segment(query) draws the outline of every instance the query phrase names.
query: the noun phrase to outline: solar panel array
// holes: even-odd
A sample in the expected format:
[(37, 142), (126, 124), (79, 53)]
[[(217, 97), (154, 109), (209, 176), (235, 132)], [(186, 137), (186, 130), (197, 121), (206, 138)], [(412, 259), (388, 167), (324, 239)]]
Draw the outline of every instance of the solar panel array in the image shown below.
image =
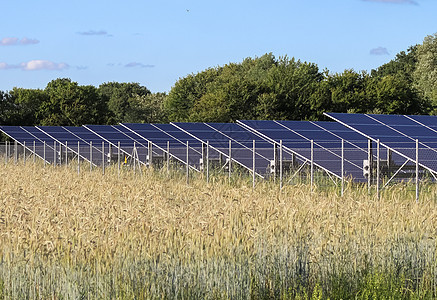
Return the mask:
[[(351, 176), (357, 180), (365, 180), (362, 169), (362, 162), (367, 156), (367, 141), (363, 136), (339, 124), (332, 122), (289, 121), (238, 121), (242, 124), (258, 133), (265, 138), (275, 143), (282, 141), (286, 153), (290, 155), (295, 155), (303, 162), (308, 162), (312, 159), (315, 165), (338, 178), (342, 178), (342, 159), (345, 176)], [(342, 147), (342, 139), (346, 141)], [(342, 155), (342, 148), (345, 153)]]
[[(236, 123), (194, 123), (142, 124), (126, 123), (118, 125), (88, 125), (80, 127), (62, 126), (0, 126), (1, 131), (49, 163), (57, 163), (76, 157), (98, 166), (107, 160), (119, 159), (118, 152), (125, 159), (135, 158), (140, 163), (146, 165), (157, 159), (165, 160), (169, 158), (186, 165), (197, 171), (204, 169), (206, 152), (210, 161), (216, 161), (223, 168), (228, 168), (232, 164), (262, 177), (267, 177), (277, 172), (279, 157), (295, 170), (311, 163), (318, 169), (336, 178), (348, 177), (358, 181), (366, 181), (363, 168), (379, 156), (397, 167), (414, 163), (418, 157), (422, 169), (437, 175), (437, 117), (429, 116), (354, 114), (326, 113), (336, 122), (291, 121), (265, 121), (241, 120)], [(378, 140), (381, 147), (380, 153), (375, 153)]]
[(432, 174), (437, 173), (437, 116), (431, 116), (386, 115), (366, 114), (353, 114), (327, 113), (326, 115), (330, 117), (334, 120), (367, 138), (375, 142), (379, 141), (382, 146), (395, 154), (393, 161), (399, 165), (404, 161), (414, 163), (418, 158), (418, 164)]

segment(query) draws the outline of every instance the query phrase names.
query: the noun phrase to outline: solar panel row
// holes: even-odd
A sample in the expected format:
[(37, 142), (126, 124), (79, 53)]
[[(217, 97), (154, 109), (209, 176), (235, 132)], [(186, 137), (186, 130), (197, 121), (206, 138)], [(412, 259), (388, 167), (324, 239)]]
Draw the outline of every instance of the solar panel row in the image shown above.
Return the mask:
[[(375, 142), (379, 141), (382, 146), (395, 154), (393, 160), (396, 164), (400, 164), (404, 161), (415, 162), (417, 158), (419, 165), (434, 175), (437, 173), (437, 116), (431, 116), (386, 115), (366, 114), (353, 114), (327, 113), (326, 115), (341, 124)], [(417, 141), (418, 147), (415, 146)]]
[(437, 172), (437, 117), (429, 116), (379, 115), (326, 113), (335, 122), (289, 121), (264, 121), (242, 120), (235, 123), (186, 123), (152, 124), (88, 125), (82, 127), (28, 126), (0, 126), (0, 130), (37, 155), (51, 163), (56, 162), (56, 152), (60, 158), (63, 151), (80, 157), (95, 164), (101, 164), (106, 157), (110, 159), (114, 151), (120, 151), (124, 157), (136, 157), (141, 163), (145, 164), (154, 157), (162, 158), (171, 157), (181, 163), (188, 163), (191, 168), (200, 171), (204, 166), (205, 148), (208, 143), (209, 159), (220, 161), (224, 168), (229, 159), (241, 167), (250, 171), (255, 170), (256, 174), (262, 177), (276, 171), (279, 155), (279, 144), (283, 146), (282, 158), (296, 169), (311, 162), (319, 169), (338, 179), (344, 175), (358, 181), (366, 181), (363, 171), (363, 164), (367, 161), (375, 160), (377, 156), (375, 149), (378, 140), (383, 150), (379, 155), (386, 157), (386, 161), (392, 161), (394, 165), (400, 166), (406, 161), (416, 161), (416, 139), (420, 146), (420, 165), (433, 174)]

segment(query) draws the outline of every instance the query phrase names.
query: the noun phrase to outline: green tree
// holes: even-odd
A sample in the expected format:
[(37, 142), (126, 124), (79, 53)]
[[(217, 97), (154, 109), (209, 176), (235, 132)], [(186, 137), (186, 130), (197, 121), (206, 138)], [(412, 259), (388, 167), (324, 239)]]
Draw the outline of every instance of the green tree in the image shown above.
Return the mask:
[(9, 94), (6, 92), (0, 91), (0, 125), (9, 125), (10, 116), (11, 108), (11, 103)]
[(285, 57), (276, 58), (270, 53), (257, 58), (247, 58), (241, 63), (232, 63), (180, 79), (171, 90), (166, 102), (170, 120), (175, 121), (203, 121), (230, 122), (240, 119), (316, 119), (321, 113), (313, 95), (318, 91), (318, 84), (325, 78), (316, 65)]
[(112, 124), (116, 123), (133, 121), (133, 115), (135, 115), (136, 101), (136, 96), (148, 96), (151, 92), (147, 88), (136, 83), (127, 83), (110, 82), (99, 85), (98, 93), (102, 99), (107, 105), (109, 112), (108, 118), (106, 122)]
[(395, 59), (392, 60), (376, 69), (371, 71), (371, 76), (374, 78), (381, 78), (388, 75), (394, 75), (403, 77), (411, 84), (413, 81), (413, 74), (416, 67), (417, 61), (417, 50), (418, 46), (414, 45), (409, 47), (406, 52), (402, 51), (396, 55)]
[(367, 109), (367, 112), (374, 112), (388, 114), (425, 114), (429, 112), (430, 106), (428, 102), (421, 98), (406, 77), (398, 73), (393, 75), (387, 75), (380, 78), (372, 78), (368, 84), (366, 94), (367, 99), (371, 99), (372, 106)]
[(40, 89), (34, 89), (14, 88), (10, 93), (11, 100), (14, 110), (10, 116), (11, 119), (10, 122), (15, 125), (40, 125), (45, 116), (44, 115), (44, 111), (40, 108), (44, 107), (45, 103), (48, 102), (49, 97), (45, 91)]
[[(425, 37), (423, 44), (417, 46), (417, 61), (416, 68), (413, 75), (414, 75), (415, 85), (422, 95), (427, 98), (431, 100), (435, 108), (437, 108), (437, 33)], [(435, 109), (434, 114), (437, 113), (437, 109)]]
[(165, 102), (165, 110), (167, 111), (169, 120), (174, 121), (189, 121), (192, 113), (192, 109), (203, 95), (207, 93), (208, 87), (211, 84), (216, 80), (222, 71), (221, 66), (216, 68), (210, 68), (197, 74), (191, 74), (178, 80), (172, 88)]
[(137, 95), (133, 98), (129, 99), (130, 102), (129, 105), (130, 108), (126, 115), (126, 122), (147, 123), (167, 123), (168, 121), (167, 114), (164, 107), (164, 102), (167, 96), (165, 93), (152, 93), (147, 95)]
[(81, 86), (67, 78), (61, 78), (49, 82), (45, 89), (45, 91), (48, 97), (48, 101), (42, 103), (41, 111), (44, 116), (41, 121), (41, 125), (50, 125), (57, 126), (61, 125), (80, 126), (84, 124), (101, 124), (106, 118), (107, 112), (105, 104), (97, 93), (97, 89), (93, 86)]
[(268, 94), (262, 94), (258, 102), (266, 113), (270, 113), (257, 115), (259, 119), (269, 118), (272, 119), (287, 119), (292, 120), (317, 119), (321, 114), (314, 96), (319, 90), (319, 86), (324, 77), (323, 73), (321, 73), (316, 65), (312, 63), (302, 62), (293, 58), (281, 57), (268, 71), (266, 79), (266, 88), (263, 90)]
[(346, 70), (342, 73), (337, 73), (332, 75), (328, 75), (327, 80), (327, 86), (331, 95), (329, 110), (337, 112), (363, 113), (374, 107), (374, 103), (372, 103), (372, 99), (369, 99), (366, 94), (366, 86), (370, 77), (366, 72), (358, 73), (352, 70)]

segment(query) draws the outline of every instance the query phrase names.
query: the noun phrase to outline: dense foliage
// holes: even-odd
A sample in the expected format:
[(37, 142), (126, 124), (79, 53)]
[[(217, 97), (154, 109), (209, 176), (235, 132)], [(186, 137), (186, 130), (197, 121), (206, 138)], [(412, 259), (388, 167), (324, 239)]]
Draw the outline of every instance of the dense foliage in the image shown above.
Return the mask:
[(404, 114), (437, 114), (437, 34), (425, 37), (423, 44), (413, 46), (397, 54), (394, 59), (369, 73), (346, 70), (341, 73), (331, 73), (327, 70), (320, 70), (316, 64), (286, 57), (277, 58), (271, 53), (258, 57), (245, 59), (240, 63), (231, 63), (202, 71), (196, 74), (190, 74), (178, 80), (168, 94), (164, 93), (152, 93), (147, 88), (136, 83), (107, 82), (98, 87), (81, 85), (66, 78), (59, 78), (48, 83), (45, 89), (33, 89), (15, 88), (10, 91), (0, 91), (0, 125), (54, 125), (113, 124), (124, 122), (208, 121), (213, 122), (230, 122), (240, 119), (278, 119), (301, 120), (321, 120), (325, 111), (342, 112)]

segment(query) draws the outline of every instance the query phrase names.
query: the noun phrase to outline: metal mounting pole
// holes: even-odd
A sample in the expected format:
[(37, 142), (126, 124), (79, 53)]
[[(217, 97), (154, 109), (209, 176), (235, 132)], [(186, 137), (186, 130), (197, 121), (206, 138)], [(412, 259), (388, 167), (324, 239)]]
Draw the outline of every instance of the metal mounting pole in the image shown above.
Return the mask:
[(5, 164), (9, 163), (8, 162), (9, 154), (8, 147), (9, 149), (8, 144), (9, 144), (7, 140), (6, 142), (5, 147), (5, 154), (6, 152), (5, 160)]
[(280, 189), (282, 189), (283, 185), (283, 142), (284, 141), (280, 140), (280, 153), (279, 151), (280, 159), (279, 165), (280, 169), (279, 171), (280, 173)]
[(92, 172), (92, 168), (93, 154), (93, 150), (92, 141), (90, 141), (90, 172)]
[(275, 184), (276, 182), (276, 178), (277, 170), (276, 172), (277, 166), (277, 160), (278, 162), (277, 155), (277, 145), (275, 142), (273, 145), (273, 160), (274, 164), (273, 173), (273, 179)]
[(80, 141), (78, 141), (77, 146), (77, 171), (79, 175), (80, 173)]
[(377, 164), (376, 169), (377, 167), (376, 174), (377, 194), (378, 200), (380, 196), (380, 141), (378, 138), (377, 143)]
[(36, 160), (36, 142), (34, 139), (33, 144), (33, 161), (35, 164)]
[(18, 148), (16, 139), (14, 142), (14, 163), (17, 164), (18, 158)]
[(231, 175), (232, 159), (232, 155), (231, 157), (232, 149), (232, 142), (233, 141), (229, 140), (229, 152), (228, 169), (228, 173), (229, 185), (231, 182)]
[(67, 167), (68, 163), (68, 144), (66, 140), (65, 145), (65, 164)]
[(206, 182), (209, 183), (209, 141), (207, 141), (206, 144)]
[(416, 141), (416, 196), (416, 201), (418, 204), (419, 200), (419, 142), (417, 138)]
[(133, 170), (134, 174), (136, 174), (136, 155), (137, 151), (136, 146), (136, 142), (134, 142), (134, 146), (132, 154)]
[(56, 146), (56, 141), (54, 141), (54, 145), (53, 150), (54, 148), (53, 153), (54, 156), (53, 161), (53, 165), (55, 168), (57, 161), (57, 157), (56, 159), (57, 155)]
[(105, 152), (104, 141), (102, 141), (102, 173), (104, 176), (105, 172)]
[(341, 143), (341, 195), (343, 198), (344, 192), (344, 141), (342, 138)]
[(188, 186), (189, 183), (189, 141), (187, 141), (186, 144), (186, 182)]
[(311, 154), (310, 171), (310, 178), (311, 192), (313, 192), (314, 174), (314, 163), (313, 165), (314, 157), (314, 142), (315, 141), (311, 140)]
[(372, 168), (373, 163), (372, 158), (373, 158), (372, 153), (372, 142), (369, 138), (368, 141), (368, 162), (369, 166), (368, 175), (368, 192), (370, 195), (371, 189), (372, 178), (373, 170), (373, 166)]
[(25, 166), (26, 162), (26, 143), (24, 140), (23, 145), (23, 163)]
[(149, 167), (152, 168), (153, 168), (153, 154), (152, 150), (154, 149), (152, 149), (153, 145), (152, 142), (149, 141), (148, 144), (148, 151), (149, 163)]
[(255, 152), (256, 148), (255, 144), (255, 140), (253, 140), (253, 158), (252, 156), (253, 162), (253, 166), (252, 166), (253, 168), (252, 173), (253, 189), (255, 188), (255, 182), (256, 178), (255, 171), (255, 157), (256, 159)]
[(167, 159), (166, 163), (167, 167), (167, 174), (169, 174), (170, 168), (170, 143), (171, 142), (167, 141)]
[(120, 154), (121, 156), (120, 151), (120, 141), (118, 141), (118, 146), (117, 144), (118, 148), (118, 151), (117, 149), (118, 153), (118, 162), (117, 160), (118, 166), (118, 178), (120, 175)]
[(44, 140), (43, 145), (43, 154), (44, 168), (46, 165), (46, 143)]

